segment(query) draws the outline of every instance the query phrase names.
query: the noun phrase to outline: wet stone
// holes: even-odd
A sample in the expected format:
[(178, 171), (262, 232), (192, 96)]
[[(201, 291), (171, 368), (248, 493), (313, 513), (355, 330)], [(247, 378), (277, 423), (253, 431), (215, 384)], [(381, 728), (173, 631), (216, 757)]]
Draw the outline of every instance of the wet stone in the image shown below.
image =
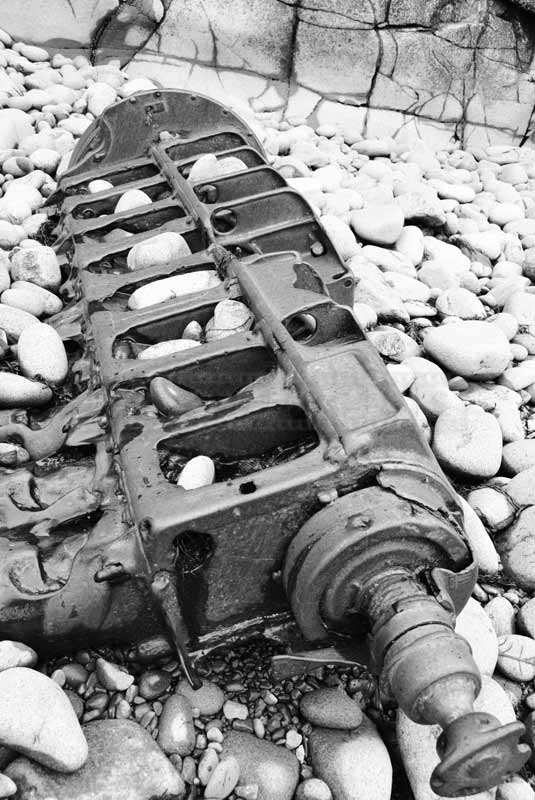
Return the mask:
[(187, 698), (181, 695), (173, 695), (166, 700), (159, 721), (159, 730), (157, 742), (166, 754), (176, 753), (182, 756), (190, 755), (195, 747), (195, 734), (191, 706)]
[(49, 767), (64, 772), (70, 772), (78, 769), (84, 764), (87, 757), (87, 743), (70, 702), (63, 691), (54, 681), (37, 671), (22, 667), (14, 667), (0, 672), (0, 740), (3, 745), (10, 747)]
[(198, 768), (198, 776), (202, 785), (206, 786), (208, 783), (211, 775), (219, 762), (218, 754), (211, 748), (204, 751), (199, 761)]
[(0, 641), (0, 671), (15, 667), (33, 667), (37, 662), (37, 654), (31, 647), (19, 642), (7, 640)]
[(184, 696), (189, 700), (192, 708), (197, 708), (201, 715), (211, 716), (219, 713), (225, 701), (225, 697), (223, 691), (214, 683), (207, 680), (203, 680), (202, 685), (199, 689), (195, 690), (191, 687), (187, 680), (183, 679), (179, 681), (175, 692)]
[(134, 681), (134, 676), (130, 675), (126, 670), (121, 669), (118, 665), (108, 662), (102, 658), (98, 658), (96, 662), (96, 672), (99, 683), (105, 688), (111, 691), (125, 691)]
[(298, 787), (295, 798), (295, 800), (332, 800), (332, 794), (330, 788), (323, 780), (316, 778), (310, 778), (301, 782)]
[(224, 715), (227, 720), (245, 720), (248, 716), (248, 711), (247, 706), (237, 702), (231, 700), (227, 700), (223, 706), (223, 711)]
[(245, 784), (258, 784), (257, 800), (292, 800), (299, 777), (299, 763), (295, 755), (285, 748), (257, 738), (251, 734), (232, 731), (226, 735), (221, 756), (222, 760), (229, 756), (234, 756), (239, 764), (240, 774), (240, 783)]
[(150, 701), (160, 697), (171, 685), (172, 679), (171, 675), (163, 670), (153, 670), (142, 673), (138, 681), (139, 692), (140, 696)]
[(83, 665), (74, 662), (63, 665), (62, 670), (65, 676), (66, 686), (75, 689), (85, 684), (89, 674)]
[(18, 786), (18, 800), (69, 800), (84, 798), (95, 800), (150, 800), (162, 797), (178, 800), (186, 794), (183, 780), (146, 731), (134, 722), (122, 720), (104, 720), (87, 724), (84, 728), (89, 747), (89, 757), (84, 767), (71, 775), (64, 775), (47, 769), (24, 758), (17, 759), (6, 769), (6, 773)]
[(350, 731), (316, 728), (311, 733), (309, 741), (312, 763), (315, 773), (327, 784), (336, 800), (354, 800), (361, 797), (367, 800), (390, 800), (392, 785), (392, 767), (387, 750), (373, 723), (365, 717), (357, 729)]
[(214, 769), (206, 786), (205, 793), (206, 800), (224, 800), (233, 790), (238, 782), (240, 775), (240, 767), (236, 758), (232, 756), (228, 756), (220, 761)]
[(306, 694), (300, 700), (300, 710), (304, 717), (312, 724), (330, 728), (346, 730), (357, 728), (363, 720), (363, 714), (357, 703), (349, 697), (346, 693), (335, 688), (326, 688), (317, 690)]

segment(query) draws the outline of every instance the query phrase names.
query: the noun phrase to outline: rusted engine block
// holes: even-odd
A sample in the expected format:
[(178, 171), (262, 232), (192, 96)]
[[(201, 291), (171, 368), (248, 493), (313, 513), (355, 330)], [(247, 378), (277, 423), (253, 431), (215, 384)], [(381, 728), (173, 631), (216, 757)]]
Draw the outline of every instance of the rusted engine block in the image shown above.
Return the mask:
[[(139, 642), (158, 631), (168, 633), (193, 684), (197, 681), (191, 654), (261, 629), (284, 630), (295, 652), (275, 663), (280, 672), (322, 656), (326, 646), (329, 658), (361, 659), (365, 642), (385, 696), (394, 698), (413, 720), (445, 728), (437, 744), (442, 761), (433, 774), (433, 789), (446, 797), (477, 792), (519, 768), (528, 756), (519, 722), (503, 727), (492, 716), (472, 711), (481, 680), (467, 643), (453, 632), (455, 617), (471, 594), (478, 572), (463, 534), (460, 504), (383, 364), (352, 314), (353, 279), (307, 201), (268, 165), (257, 138), (235, 114), (204, 97), (159, 90), (134, 96), (106, 110), (82, 137), (50, 206), (56, 248), (65, 269), (64, 295), (73, 302), (51, 322), (79, 356), (73, 367), (79, 395), (39, 426), (27, 427), (15, 418), (8, 423), (34, 458), (34, 465), (2, 474), (2, 546), (0, 636), (20, 637), (40, 647), (114, 640)], [(148, 345), (179, 337), (192, 320), (205, 325), (218, 301), (229, 298), (244, 301), (254, 316), (248, 329), (157, 360), (136, 358)], [(158, 278), (210, 269), (222, 279), (216, 287), (134, 311), (127, 307), (132, 291)], [(179, 232), (194, 254), (164, 266), (127, 271), (126, 256), (133, 245), (163, 231)], [(159, 414), (150, 399), (150, 381), (161, 376), (201, 399), (201, 406), (170, 416)], [(194, 184), (186, 179), (198, 155), (239, 156), (248, 169)], [(215, 484), (187, 492), (176, 484), (177, 468), (197, 454), (211, 456), (216, 466)], [(112, 213), (122, 193), (141, 188), (154, 202), (119, 214)], [(68, 455), (55, 469), (42, 469), (40, 460), (58, 451)], [(112, 189), (88, 194), (89, 181), (109, 180)]]

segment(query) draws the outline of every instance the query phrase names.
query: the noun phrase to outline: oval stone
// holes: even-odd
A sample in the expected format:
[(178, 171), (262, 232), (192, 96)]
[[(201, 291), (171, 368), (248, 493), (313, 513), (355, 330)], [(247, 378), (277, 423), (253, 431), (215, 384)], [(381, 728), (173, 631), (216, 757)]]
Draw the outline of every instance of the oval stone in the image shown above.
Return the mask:
[(427, 329), (424, 338), (424, 350), (444, 367), (457, 375), (474, 380), (489, 380), (500, 376), (508, 365), (511, 357), (508, 339), (499, 327), (480, 321), (464, 321)]
[(77, 770), (85, 763), (88, 753), (87, 743), (70, 701), (58, 684), (40, 672), (24, 667), (14, 667), (0, 672), (0, 742), (38, 762), (61, 772), (72, 772)]
[(322, 688), (303, 695), (300, 702), (300, 711), (310, 723), (324, 727), (346, 730), (356, 728), (362, 723), (363, 714), (358, 704), (343, 691), (336, 688)]
[(439, 416), (434, 431), (433, 450), (438, 460), (445, 470), (471, 478), (489, 478), (495, 476), (500, 467), (502, 455), (502, 433), (498, 422), (495, 417), (475, 405), (462, 408), (448, 409)]

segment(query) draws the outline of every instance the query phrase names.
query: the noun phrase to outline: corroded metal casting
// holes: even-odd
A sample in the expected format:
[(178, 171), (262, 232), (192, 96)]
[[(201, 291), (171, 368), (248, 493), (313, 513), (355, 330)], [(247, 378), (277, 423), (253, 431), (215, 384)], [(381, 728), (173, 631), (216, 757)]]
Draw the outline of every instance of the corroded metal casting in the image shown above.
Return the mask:
[[(417, 723), (442, 725), (432, 789), (444, 796), (473, 793), (496, 784), (525, 761), (527, 746), (517, 744), (522, 725), (500, 726), (497, 720), (472, 709), (482, 681), (467, 643), (454, 632), (455, 617), (471, 594), (478, 573), (463, 533), (460, 505), (382, 362), (352, 313), (353, 279), (307, 201), (270, 168), (255, 136), (235, 114), (206, 98), (173, 91), (154, 91), (136, 95), (106, 110), (79, 141), (71, 166), (50, 203), (53, 237), (65, 271), (64, 296), (73, 302), (50, 322), (79, 355), (74, 368), (79, 395), (38, 423), (6, 415), (0, 422), (0, 441), (20, 440), (32, 458), (29, 467), (3, 470), (0, 511), (2, 547), (0, 632), (45, 647), (111, 639), (141, 643), (160, 630), (172, 640), (192, 685), (197, 682), (192, 654), (260, 628), (285, 628), (294, 650), (274, 663), (281, 674), (335, 651), (332, 659), (360, 658), (366, 643), (385, 698), (392, 698)], [(230, 298), (246, 303), (255, 321), (235, 334), (160, 358), (136, 359), (147, 346), (180, 336), (190, 322), (206, 323), (218, 302)], [(155, 279), (210, 269), (222, 279), (215, 287), (132, 311), (127, 304), (133, 291)], [(193, 254), (160, 266), (127, 271), (126, 256), (134, 245), (166, 230), (182, 234)], [(216, 466), (216, 483), (189, 492), (176, 485), (176, 466), (198, 454), (211, 456)], [(248, 169), (197, 183), (187, 180), (198, 155), (238, 156)], [(181, 413), (158, 414), (150, 386), (153, 378), (166, 379), (189, 401)], [(136, 187), (150, 196), (152, 204), (113, 214), (121, 194)], [(89, 181), (108, 180), (113, 187), (90, 195)]]

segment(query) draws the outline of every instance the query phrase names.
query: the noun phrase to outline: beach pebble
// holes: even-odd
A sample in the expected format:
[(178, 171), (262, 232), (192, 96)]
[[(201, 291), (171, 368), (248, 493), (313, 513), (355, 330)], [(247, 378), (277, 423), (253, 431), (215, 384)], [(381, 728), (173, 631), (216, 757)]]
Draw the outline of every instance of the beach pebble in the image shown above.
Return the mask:
[[(528, 636), (533, 639), (535, 639), (535, 598), (531, 598), (526, 602), (522, 604), (517, 613), (518, 631)], [(508, 631), (504, 631), (504, 633), (513, 633), (514, 629)]]
[(111, 663), (102, 658), (97, 658), (96, 663), (96, 674), (101, 685), (108, 690), (116, 692), (126, 691), (134, 681), (134, 676), (130, 674), (125, 670), (121, 669), (118, 665)]
[(100, 192), (108, 191), (114, 188), (113, 184), (110, 181), (102, 179), (94, 179), (88, 183), (88, 191), (92, 194)]
[(177, 754), (183, 757), (191, 754), (195, 745), (196, 734), (193, 722), (192, 710), (189, 700), (182, 695), (176, 694), (168, 697), (164, 704), (162, 713), (159, 719), (157, 743), (166, 754)]
[(22, 248), (16, 251), (11, 259), (11, 276), (14, 281), (27, 281), (49, 290), (57, 290), (61, 282), (61, 273), (57, 257), (53, 249), (46, 246), (35, 246), (30, 248)]
[(23, 376), (9, 372), (0, 372), (0, 408), (36, 408), (47, 405), (51, 401), (53, 394), (51, 389), (43, 383), (31, 380)]
[(113, 213), (117, 214), (152, 203), (151, 199), (144, 191), (137, 189), (131, 189), (122, 194), (116, 205)]
[(535, 792), (528, 782), (518, 775), (513, 775), (506, 783), (502, 783), (497, 789), (496, 800), (535, 800)]
[(202, 715), (212, 716), (218, 714), (222, 708), (225, 700), (225, 696), (222, 690), (213, 681), (203, 680), (200, 688), (196, 690), (192, 689), (189, 683), (186, 679), (181, 679), (177, 685), (176, 692), (185, 696), (189, 701), (193, 709), (197, 708)]
[(159, 376), (152, 379), (149, 386), (150, 395), (153, 403), (160, 412), (166, 415), (173, 416), (177, 416), (189, 410), (203, 406), (202, 400), (196, 395), (183, 389), (167, 379)]
[[(471, 478), (487, 478), (495, 476), (500, 468), (502, 453), (502, 435), (498, 422), (494, 417), (477, 406), (469, 406), (462, 408), (454, 408), (446, 410), (439, 416), (435, 427), (433, 441), (433, 451), (443, 468), (456, 474)], [(485, 448), (480, 447), (484, 440)]]
[(321, 216), (321, 221), (342, 259), (345, 260), (358, 253), (360, 248), (356, 241), (355, 236), (348, 224), (339, 218), (331, 214)]
[(388, 364), (386, 368), (400, 392), (403, 393), (409, 388), (415, 379), (414, 373), (410, 368), (406, 366), (406, 363), (400, 363), (398, 364)]
[(38, 318), (44, 313), (44, 304), (42, 298), (38, 296), (30, 290), (17, 288), (12, 288), (3, 292), (1, 296), (1, 303), (27, 312)]
[(464, 320), (472, 320), (485, 319), (486, 315), (485, 308), (479, 299), (471, 292), (466, 289), (460, 288), (450, 288), (441, 292), (436, 299), (436, 307), (440, 314), (444, 316), (454, 316)]
[(223, 760), (231, 756), (237, 760), (239, 767), (240, 785), (258, 785), (257, 800), (292, 800), (298, 782), (299, 772), (299, 763), (295, 755), (286, 748), (258, 738), (251, 734), (237, 731), (231, 731), (225, 735), (222, 752), (219, 757)]
[(401, 234), (404, 222), (404, 215), (399, 205), (393, 204), (371, 205), (359, 210), (353, 211), (350, 217), (350, 224), (357, 237), (373, 244), (388, 246), (395, 244)]
[(248, 329), (253, 319), (253, 315), (249, 308), (242, 302), (229, 299), (220, 301), (215, 307), (214, 315), (208, 322), (205, 329), (206, 340), (210, 341), (228, 336)]
[(32, 648), (25, 644), (20, 642), (8, 640), (2, 640), (0, 643), (0, 671), (16, 667), (34, 667), (37, 662), (37, 654)]
[(535, 589), (535, 506), (529, 506), (520, 512), (513, 524), (496, 538), (496, 545), (504, 567), (505, 574), (515, 582), (521, 588), (531, 591)]
[(0, 798), (5, 798), (13, 796), (17, 791), (17, 785), (6, 775), (0, 773)]
[[(16, 280), (11, 285), (11, 290), (22, 290), (27, 293), (31, 293), (37, 298), (40, 305), (43, 309), (43, 315), (48, 316), (59, 313), (63, 307), (63, 303), (56, 294), (29, 281), (23, 280)], [(5, 302), (3, 296), (1, 302)]]
[(515, 513), (515, 509), (505, 493), (500, 491), (490, 486), (486, 486), (473, 490), (467, 497), (467, 501), (481, 519), (485, 526), (491, 531), (499, 531), (504, 529), (513, 521)]
[(506, 444), (503, 449), (503, 466), (507, 475), (516, 475), (521, 472), (535, 466), (535, 439), (527, 439), (520, 441), (516, 441)]
[(402, 362), (407, 358), (418, 356), (421, 354), (421, 349), (415, 340), (403, 332), (395, 328), (384, 326), (368, 333), (371, 342), (376, 347), (380, 354), (397, 362)]
[(318, 778), (307, 778), (299, 784), (295, 796), (295, 800), (334, 800), (329, 786), (324, 781)]
[(207, 800), (223, 800), (229, 796), (236, 786), (240, 777), (240, 766), (237, 759), (233, 756), (226, 756), (217, 764), (210, 777), (206, 785), (204, 796)]
[(318, 727), (313, 730), (309, 737), (309, 746), (314, 773), (328, 785), (335, 800), (355, 800), (362, 797), (368, 800), (390, 800), (392, 785), (392, 768), (388, 752), (374, 725), (367, 717), (363, 716), (363, 720), (360, 726), (353, 730), (336, 730)]
[(433, 378), (424, 376), (415, 379), (411, 384), (409, 391), (409, 397), (413, 399), (421, 409), (429, 421), (433, 423), (445, 410), (457, 408), (462, 409), (464, 405), (457, 395), (450, 391), (448, 387), (436, 382)]
[(455, 631), (469, 642), (474, 660), (482, 674), (492, 676), (498, 659), (498, 640), (493, 625), (481, 605), (474, 598), (470, 598), (457, 618), (455, 627)]
[(31, 118), (23, 111), (18, 109), (2, 108), (0, 112), (0, 150), (8, 150), (14, 148), (26, 137), (34, 133), (34, 129), (31, 122)]
[(141, 360), (147, 360), (167, 357), (179, 352), (188, 350), (201, 345), (196, 341), (188, 339), (177, 339), (167, 341), (159, 342), (146, 348), (138, 354), (137, 358)]
[(535, 325), (535, 295), (517, 291), (511, 294), (505, 302), (503, 311), (512, 315), (520, 326), (528, 326)]
[(517, 473), (507, 484), (504, 488), (506, 495), (519, 507), (530, 505), (535, 505), (535, 465)]
[(485, 612), (489, 618), (498, 637), (508, 634), (514, 633), (516, 611), (508, 599), (499, 595), (491, 598), (484, 608)]
[(416, 226), (409, 225), (402, 228), (401, 233), (396, 242), (394, 248), (397, 252), (403, 255), (416, 267), (421, 263), (424, 252), (424, 237), (422, 231)]
[(199, 455), (189, 460), (183, 468), (180, 473), (177, 480), (177, 486), (181, 486), (184, 490), (191, 490), (207, 486), (214, 482), (215, 478), (215, 465), (210, 457)]
[(208, 748), (202, 752), (199, 762), (197, 772), (198, 777), (202, 785), (206, 786), (208, 783), (211, 775), (219, 762), (219, 756), (213, 748)]
[(153, 281), (138, 288), (132, 293), (128, 300), (128, 308), (136, 310), (197, 292), (204, 291), (222, 284), (214, 270), (199, 270)]
[(141, 674), (137, 681), (140, 696), (147, 700), (154, 700), (162, 695), (171, 685), (172, 679), (167, 671), (159, 669), (152, 669)]
[(60, 772), (75, 772), (85, 763), (88, 753), (87, 743), (70, 702), (62, 690), (55, 682), (38, 671), (24, 667), (13, 667), (0, 672), (0, 740), (4, 746), (10, 747), (44, 765)]
[(38, 323), (35, 325), (29, 326), (22, 331), (18, 340), (17, 357), (22, 372), (27, 378), (44, 380), (48, 384), (59, 386), (65, 382), (68, 371), (68, 362), (65, 347), (61, 338), (54, 328), (44, 323)]
[(409, 315), (404, 306), (402, 298), (381, 278), (361, 278), (355, 287), (354, 294), (355, 303), (363, 304), (368, 306), (373, 309), (381, 322), (409, 322)]
[(508, 634), (500, 637), (498, 641), (499, 645), (498, 666), (503, 675), (512, 680), (520, 682), (526, 682), (532, 680), (535, 676), (535, 642), (532, 638), (518, 634)]
[(464, 321), (427, 330), (424, 339), (424, 350), (442, 366), (457, 375), (474, 380), (487, 380), (498, 377), (508, 366), (510, 359), (510, 351), (507, 337), (500, 329), (480, 321)]
[(227, 720), (234, 720), (232, 719), (245, 720), (248, 716), (248, 710), (246, 705), (232, 700), (226, 700), (223, 706), (223, 714)]
[(500, 572), (501, 565), (499, 557), (493, 542), (481, 520), (469, 503), (461, 497), (459, 497), (464, 516), (464, 531), (473, 554), (479, 566), (480, 571), (487, 575), (496, 575)]
[(89, 722), (83, 726), (89, 748), (89, 757), (84, 767), (70, 775), (64, 775), (46, 769), (26, 758), (18, 758), (5, 771), (17, 784), (20, 800), (44, 800), (52, 797), (56, 800), (71, 800), (85, 798), (93, 800), (152, 800), (165, 797), (181, 800), (185, 797), (186, 788), (182, 779), (169, 760), (161, 751), (148, 732), (135, 722), (121, 719), (108, 719)]
[(303, 695), (300, 702), (300, 709), (302, 714), (310, 723), (323, 727), (346, 730), (357, 728), (363, 720), (363, 715), (359, 705), (344, 692), (334, 688), (322, 688)]
[(87, 91), (87, 106), (88, 110), (94, 117), (98, 117), (107, 107), (115, 102), (117, 97), (116, 89), (108, 84), (101, 81), (97, 81), (90, 86)]
[(189, 246), (184, 238), (176, 232), (167, 231), (148, 238), (134, 245), (127, 254), (127, 268), (132, 271), (144, 268), (160, 266), (173, 263), (191, 254)]

